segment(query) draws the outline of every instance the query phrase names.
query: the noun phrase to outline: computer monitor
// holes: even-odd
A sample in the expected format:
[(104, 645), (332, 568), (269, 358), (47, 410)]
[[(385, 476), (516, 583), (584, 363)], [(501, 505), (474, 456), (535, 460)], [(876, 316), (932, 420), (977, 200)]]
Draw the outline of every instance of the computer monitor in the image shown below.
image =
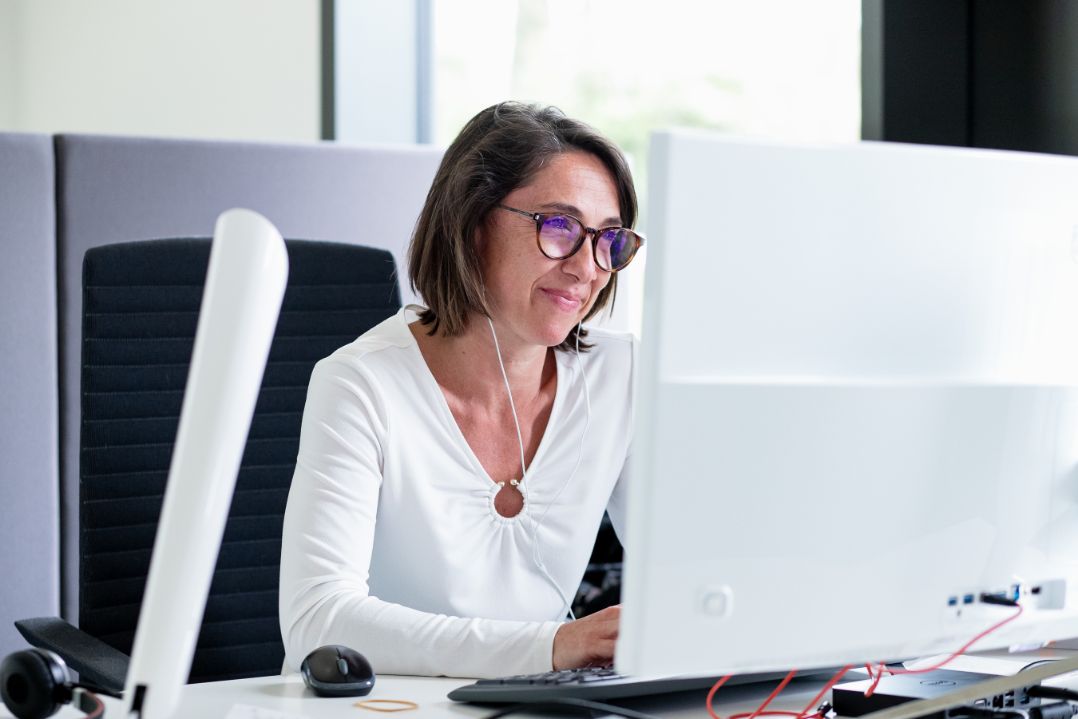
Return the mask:
[(251, 210), (235, 209), (223, 213), (217, 220), (176, 440), (125, 686), (123, 716), (145, 719), (171, 719), (189, 672), (233, 492), (286, 285), (289, 263), (283, 238), (269, 221)]
[(1078, 159), (1010, 152), (871, 143), (820, 147), (748, 141), (699, 132), (672, 131), (652, 137), (644, 309), (617, 669), (634, 674), (740, 673), (891, 660), (951, 651), (1016, 610), (978, 602), (981, 593), (1022, 593), (1023, 615), (975, 645), (984, 648), (1078, 636), (1078, 172)]

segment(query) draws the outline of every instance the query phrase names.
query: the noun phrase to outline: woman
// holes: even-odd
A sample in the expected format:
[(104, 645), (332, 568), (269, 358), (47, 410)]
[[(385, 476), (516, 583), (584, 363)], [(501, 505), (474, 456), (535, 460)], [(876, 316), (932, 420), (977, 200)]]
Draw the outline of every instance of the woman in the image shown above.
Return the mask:
[(562, 622), (582, 575), (605, 508), (621, 535), (624, 489), (617, 483), (627, 456), (631, 431), (633, 347), (629, 335), (580, 327), (613, 299), (617, 271), (629, 262), (643, 239), (630, 230), (638, 210), (631, 175), (619, 150), (596, 131), (551, 109), (502, 102), (473, 118), (446, 152), (420, 216), (410, 250), (410, 280), (429, 307), (406, 308), (318, 364), (312, 376), (284, 528), (279, 611), (289, 667), (296, 668), (307, 652), (322, 644), (338, 643), (363, 651), (378, 672), (473, 677), (505, 676), (611, 662), (617, 632), (618, 608), (612, 607), (577, 621)]

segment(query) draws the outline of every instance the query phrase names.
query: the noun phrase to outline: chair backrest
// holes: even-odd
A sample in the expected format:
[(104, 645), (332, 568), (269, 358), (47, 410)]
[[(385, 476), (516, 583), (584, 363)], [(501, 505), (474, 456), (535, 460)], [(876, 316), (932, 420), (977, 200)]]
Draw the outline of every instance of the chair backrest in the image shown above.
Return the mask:
[[(180, 411), (209, 255), (209, 239), (176, 239), (106, 245), (87, 251), (83, 268), (82, 403), (80, 461), (80, 628), (126, 653), (130, 653)], [(287, 244), (290, 264), (289, 282), (251, 428), (193, 662), (190, 681), (209, 681), (279, 673), (283, 658), (277, 606), (282, 519), (295, 461), (307, 386), (314, 363), (392, 314), (401, 306), (392, 255), (387, 251), (343, 244), (289, 240)]]
[[(401, 269), (409, 239), (443, 152), (432, 146), (348, 146), (335, 143), (292, 144), (151, 138), (76, 134), (55, 136), (55, 197), (48, 201), (56, 212), (55, 269), (58, 295), (59, 343), (59, 436), (61, 615), (76, 626), (79, 622), (79, 476), (81, 381), (82, 269), (85, 252), (94, 247), (149, 238), (210, 236), (219, 213), (236, 206), (255, 210), (271, 221), (285, 237), (308, 238), (390, 250)], [(398, 280), (404, 301), (414, 301), (404, 271)]]

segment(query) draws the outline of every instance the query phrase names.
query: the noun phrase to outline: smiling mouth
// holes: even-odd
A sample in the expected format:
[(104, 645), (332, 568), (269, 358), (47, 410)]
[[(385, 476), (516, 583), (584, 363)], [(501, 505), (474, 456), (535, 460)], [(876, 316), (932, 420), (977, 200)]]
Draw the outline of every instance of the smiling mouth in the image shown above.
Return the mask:
[(563, 309), (574, 311), (582, 307), (584, 303), (583, 299), (549, 290), (543, 288), (542, 292), (557, 306)]

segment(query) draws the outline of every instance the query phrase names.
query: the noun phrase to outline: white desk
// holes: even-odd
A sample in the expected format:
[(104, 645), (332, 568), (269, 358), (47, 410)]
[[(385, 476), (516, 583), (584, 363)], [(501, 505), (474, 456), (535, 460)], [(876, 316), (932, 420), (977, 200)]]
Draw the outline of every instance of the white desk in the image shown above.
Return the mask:
[[(234, 705), (251, 705), (293, 716), (332, 719), (348, 718), (353, 719), (434, 719), (483, 717), (493, 712), (489, 708), (452, 702), (445, 697), (448, 692), (472, 681), (464, 679), (379, 675), (374, 689), (368, 697), (331, 699), (316, 697), (307, 690), (298, 674), (190, 685), (185, 688), (178, 719), (224, 719)], [(1011, 674), (1032, 660), (1073, 657), (1073, 651), (1041, 650), (1021, 655), (1011, 655), (1001, 652), (959, 658), (949, 668), (993, 674)], [(628, 707), (665, 718), (708, 717), (704, 705), (706, 691), (634, 700)], [(722, 716), (755, 709), (773, 686), (773, 684), (725, 687), (716, 695), (715, 710)], [(794, 679), (770, 708), (792, 710), (802, 710), (823, 685), (824, 679)], [(418, 703), (419, 709), (388, 714), (357, 708), (353, 704), (364, 699), (399, 699)], [(1078, 690), (1078, 675), (1069, 675), (1045, 682)], [(107, 699), (106, 719), (120, 717), (120, 701)], [(68, 706), (57, 715), (60, 719), (74, 719), (82, 715)], [(0, 706), (0, 719), (9, 719), (10, 715)]]
[[(494, 711), (489, 708), (452, 702), (445, 697), (448, 692), (471, 680), (383, 675), (378, 677), (373, 691), (367, 697), (330, 699), (316, 697), (307, 691), (298, 675), (264, 677), (232, 681), (191, 685), (186, 686), (177, 719), (224, 719), (234, 705), (252, 705), (294, 716), (323, 719), (433, 719), (483, 717)], [(634, 709), (664, 717), (707, 717), (704, 701), (707, 694), (703, 692), (638, 700), (631, 705)], [(717, 694), (716, 710), (722, 715), (754, 709), (774, 685), (725, 687)], [(819, 681), (807, 679), (792, 682), (772, 707), (801, 710), (823, 684)], [(401, 699), (418, 703), (419, 709), (389, 714), (357, 708), (353, 704), (364, 699)], [(121, 702), (107, 698), (106, 719), (120, 718)], [(68, 706), (56, 716), (62, 719), (74, 719), (82, 715)], [(6, 719), (11, 716), (0, 706), (0, 717)]]
[[(209, 719), (226, 716), (233, 704), (254, 705), (291, 715), (325, 718), (349, 717), (353, 719), (397, 717), (480, 717), (487, 713), (480, 708), (459, 705), (447, 699), (445, 694), (470, 680), (383, 675), (377, 677), (374, 689), (365, 697), (341, 698), (321, 698), (308, 691), (298, 674), (190, 685), (185, 689), (179, 716), (195, 719)], [(389, 714), (356, 708), (353, 704), (366, 699), (401, 699), (417, 703), (420, 709)]]

